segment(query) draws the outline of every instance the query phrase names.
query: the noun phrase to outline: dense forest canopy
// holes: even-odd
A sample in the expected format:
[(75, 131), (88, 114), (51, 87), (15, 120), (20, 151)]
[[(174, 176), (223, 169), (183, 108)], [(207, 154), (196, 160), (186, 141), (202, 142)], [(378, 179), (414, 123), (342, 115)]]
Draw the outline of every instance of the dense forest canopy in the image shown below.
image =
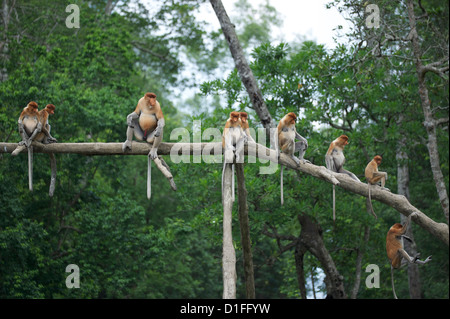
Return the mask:
[[(146, 199), (146, 156), (85, 156), (73, 154), (56, 154), (58, 169), (55, 196), (48, 197), (50, 174), (48, 155), (34, 154), (34, 192), (28, 191), (27, 152), (17, 157), (0, 153), (0, 298), (222, 298), (222, 241), (221, 162), (172, 163), (169, 156), (165, 156), (178, 187), (174, 193), (162, 174), (154, 168), (151, 201)], [(350, 143), (346, 148), (346, 167), (364, 181), (364, 169), (375, 154), (384, 157), (380, 170), (388, 172), (387, 188), (408, 198), (411, 203), (436, 222), (448, 224), (449, 157), (448, 3), (436, 0), (370, 1), (379, 8), (379, 27), (368, 28), (369, 11), (364, 1), (336, 0), (328, 3), (342, 12), (353, 25), (343, 43), (331, 49), (307, 39), (300, 42), (281, 43), (270, 35), (273, 27), (283, 22), (269, 3), (254, 8), (245, 0), (239, 0), (229, 15), (275, 126), (288, 111), (298, 114), (297, 131), (309, 141), (305, 159), (321, 167), (330, 142), (343, 133), (349, 136)], [(176, 1), (94, 0), (90, 1), (2, 0), (0, 22), (0, 142), (20, 142), (16, 119), (29, 101), (36, 101), (41, 108), (50, 103), (57, 107), (50, 120), (53, 136), (60, 142), (124, 142), (127, 116), (146, 92), (156, 92), (165, 116), (164, 142), (175, 142), (169, 134), (177, 128), (188, 128), (192, 141), (209, 127), (222, 129), (231, 110), (247, 111), (254, 129), (263, 127), (237, 71), (222, 30), (212, 28), (199, 14), (210, 1)], [(333, 263), (347, 298), (392, 298), (390, 268), (385, 246), (386, 231), (395, 223), (405, 221), (396, 209), (373, 200), (378, 220), (367, 213), (365, 198), (336, 187), (336, 222), (332, 222), (331, 184), (291, 169), (284, 172), (284, 206), (280, 206), (280, 173), (260, 174), (260, 167), (266, 163), (245, 161), (245, 173), (256, 292), (256, 298), (323, 298), (332, 293), (326, 267)], [(432, 255), (433, 261), (418, 268), (404, 267), (395, 273), (397, 295), (401, 298), (448, 298), (449, 263), (448, 246), (413, 223), (411, 235), (417, 243), (405, 249), (421, 253), (421, 257)], [(233, 241), (237, 256), (237, 298), (245, 298), (245, 285), (236, 201), (233, 212)], [(72, 263), (80, 267), (80, 289), (67, 289), (65, 268)], [(366, 287), (367, 266), (378, 265), (380, 272), (380, 288)], [(67, 28), (68, 4), (78, 5), (80, 28)], [(314, 233), (320, 240), (320, 248), (332, 261), (320, 258), (307, 236)]]

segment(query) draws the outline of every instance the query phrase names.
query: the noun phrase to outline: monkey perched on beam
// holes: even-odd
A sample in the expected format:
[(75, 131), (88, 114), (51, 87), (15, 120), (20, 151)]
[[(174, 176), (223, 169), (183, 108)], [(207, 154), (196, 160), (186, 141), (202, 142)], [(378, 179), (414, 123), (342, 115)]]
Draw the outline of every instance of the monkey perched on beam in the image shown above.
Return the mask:
[(377, 216), (374, 211), (371, 200), (371, 185), (375, 185), (380, 182), (382, 189), (390, 190), (384, 187), (386, 181), (388, 177), (387, 173), (385, 172), (378, 171), (378, 168), (382, 160), (382, 156), (376, 155), (368, 164), (365, 169), (365, 175), (368, 185), (368, 197), (366, 201), (366, 205), (374, 217), (377, 218)]
[[(353, 179), (360, 182), (357, 176), (351, 172), (343, 169), (344, 162), (345, 164), (344, 147), (348, 144), (348, 137), (345, 135), (341, 135), (332, 142), (331, 143), (325, 157), (326, 168), (334, 172), (341, 173), (345, 174), (349, 176)], [(335, 185), (333, 185), (333, 222), (335, 219)]]
[(248, 120), (248, 114), (245, 112), (240, 112), (240, 117), (242, 128), (247, 137), (247, 142), (249, 142), (256, 143), (254, 139), (252, 137), (250, 133), (249, 125)]
[[(281, 119), (277, 127), (278, 142), (277, 147), (278, 157), (280, 152), (280, 151), (291, 157), (295, 161), (298, 166), (301, 160), (303, 163), (310, 162), (303, 158), (307, 148), (308, 148), (308, 144), (307, 140), (298, 133), (295, 128), (295, 125), (297, 117), (294, 112), (290, 112)], [(283, 165), (281, 165), (280, 178), (280, 185), (281, 189), (280, 191), (281, 205), (285, 204), (284, 203), (283, 192)], [(294, 154), (299, 151), (299, 159)], [(297, 138), (298, 142), (294, 142)]]
[(240, 116), (240, 112), (231, 112), (229, 117), (225, 125), (222, 138), (222, 146), (224, 150), (224, 161), (222, 179), (222, 191), (223, 193), (224, 181), (224, 176), (225, 168), (226, 164), (232, 164), (232, 201), (234, 202), (235, 198), (234, 187), (234, 156), (236, 156), (236, 162), (241, 162), (241, 156), (243, 156), (244, 144), (247, 142), (248, 138), (246, 134), (243, 129), (243, 125)]
[(158, 167), (168, 179), (173, 190), (177, 189), (167, 165), (163, 160), (158, 158), (157, 151), (163, 137), (163, 129), (165, 125), (164, 117), (159, 103), (156, 99), (156, 94), (152, 93), (146, 93), (138, 102), (134, 112), (130, 113), (127, 117), (127, 125), (126, 140), (122, 146), (122, 150), (125, 151), (132, 148), (131, 142), (134, 135), (138, 140), (153, 144), (148, 156), (147, 190), (147, 196), (149, 200), (151, 197), (151, 161), (154, 160)]
[[(54, 104), (48, 104), (43, 110), (39, 111), (37, 103), (32, 101), (24, 108), (19, 117), (18, 122), (19, 134), (21, 135), (22, 139), (17, 148), (13, 151), (11, 155), (14, 156), (18, 155), (24, 148), (28, 148), (28, 164), (29, 186), (30, 191), (33, 191), (33, 153), (32, 142), (35, 141), (47, 144), (56, 142), (56, 139), (51, 136), (50, 133), (51, 128), (48, 121), (49, 114), (54, 114), (55, 108)], [(51, 152), (50, 156), (51, 168), (51, 178), (49, 195), (53, 196), (56, 178), (56, 161), (54, 156)]]

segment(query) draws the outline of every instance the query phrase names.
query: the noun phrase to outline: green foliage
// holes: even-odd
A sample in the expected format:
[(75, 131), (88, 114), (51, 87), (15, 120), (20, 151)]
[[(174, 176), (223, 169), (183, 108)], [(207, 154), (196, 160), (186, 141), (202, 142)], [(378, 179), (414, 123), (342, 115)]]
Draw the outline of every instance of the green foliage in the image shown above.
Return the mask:
[[(88, 157), (71, 154), (57, 154), (58, 174), (54, 198), (47, 197), (50, 175), (47, 154), (34, 154), (34, 192), (28, 192), (26, 153), (14, 158), (4, 153), (0, 158), (0, 298), (222, 298), (222, 244), (221, 163), (196, 163), (191, 155), (186, 163), (175, 163), (166, 158), (179, 190), (173, 192), (160, 172), (153, 167), (151, 201), (145, 197), (147, 156), (120, 156)], [(171, 142), (170, 133), (176, 128), (187, 128), (194, 141), (193, 120), (201, 120), (201, 135), (209, 128), (222, 128), (230, 110), (242, 110), (250, 113), (250, 127), (261, 127), (236, 70), (223, 71), (233, 66), (221, 30), (208, 31), (197, 15), (202, 1), (157, 1), (150, 9), (138, 1), (119, 1), (110, 16), (105, 11), (106, 1), (77, 1), (81, 11), (80, 29), (67, 29), (64, 23), (65, 2), (15, 1), (18, 19), (11, 19), (7, 33), (8, 49), (1, 63), (8, 77), (0, 83), (0, 141), (19, 142), (16, 120), (23, 107), (32, 99), (42, 107), (49, 103), (57, 105), (55, 115), (51, 116), (52, 134), (60, 142), (116, 142), (125, 140), (126, 116), (135, 108), (138, 98), (148, 91), (156, 92), (166, 119), (164, 141)], [(270, 36), (271, 27), (280, 23), (274, 9), (267, 3), (256, 10), (245, 1), (239, 1), (236, 7), (241, 9), (232, 19), (272, 117), (277, 121), (289, 111), (299, 114), (296, 130), (310, 142), (305, 157), (315, 165), (324, 165), (324, 155), (330, 142), (343, 132), (351, 138), (346, 151), (346, 167), (362, 178), (365, 164), (375, 153), (383, 156), (383, 170), (389, 173), (388, 187), (395, 193), (397, 168), (396, 153), (398, 138), (403, 137), (415, 142), (408, 144), (411, 202), (436, 221), (444, 222), (430, 169), (422, 112), (417, 94), (417, 82), (412, 61), (365, 59), (371, 48), (342, 45), (331, 51), (313, 42), (272, 44)], [(337, 188), (337, 219), (334, 224), (331, 217), (331, 184), (291, 170), (284, 171), (284, 206), (280, 207), (279, 169), (273, 174), (262, 174), (260, 168), (269, 164), (257, 162), (245, 164), (245, 172), (257, 298), (300, 298), (294, 248), (281, 252), (292, 240), (277, 240), (264, 234), (269, 230), (296, 239), (301, 231), (298, 214), (307, 214), (322, 227), (324, 243), (343, 278), (346, 292), (354, 288), (357, 250), (363, 251), (361, 280), (357, 298), (391, 298), (390, 273), (384, 246), (386, 230), (400, 218), (395, 210), (375, 201), (374, 208), (380, 219), (375, 220), (366, 213), (365, 199)], [(433, 261), (420, 269), (424, 298), (448, 298), (448, 248), (414, 225), (414, 235), (422, 256), (433, 255)], [(308, 296), (323, 297), (326, 291), (321, 264), (308, 252), (304, 257)], [(437, 30), (449, 34), (438, 15), (448, 16), (448, 7), (436, 1), (421, 1), (428, 8), (430, 28), (421, 36), (430, 43), (439, 42)], [(233, 237), (237, 256), (238, 298), (246, 297), (236, 202), (233, 209)], [(429, 80), (431, 103), (442, 106), (448, 104), (448, 83)], [(381, 271), (381, 289), (366, 289), (364, 268), (369, 264), (378, 264)], [(448, 135), (439, 127), (439, 142), (442, 169), (448, 189)], [(195, 82), (185, 69), (208, 71), (211, 77), (200, 86), (201, 95), (187, 96)], [(80, 289), (68, 289), (65, 284), (69, 263), (80, 267)], [(408, 296), (406, 270), (396, 273), (396, 288), (399, 296)], [(382, 1), (380, 5), (386, 14), (394, 4)], [(389, 53), (406, 56), (408, 48), (403, 47)], [(438, 116), (448, 116), (448, 109), (437, 107)], [(369, 241), (364, 241), (365, 226), (371, 227)], [(439, 52), (436, 45), (426, 57), (434, 58)], [(35, 22), (35, 11), (46, 17)], [(393, 14), (388, 19), (401, 19)], [(211, 74), (226, 74), (218, 78)]]

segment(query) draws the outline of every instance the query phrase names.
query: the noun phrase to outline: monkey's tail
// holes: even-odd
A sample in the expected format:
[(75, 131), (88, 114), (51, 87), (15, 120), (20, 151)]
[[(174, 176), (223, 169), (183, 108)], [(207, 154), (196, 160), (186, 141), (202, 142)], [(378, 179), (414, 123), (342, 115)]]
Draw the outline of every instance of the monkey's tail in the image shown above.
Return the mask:
[(56, 159), (54, 153), (49, 153), (51, 169), (51, 178), (49, 192), (49, 196), (52, 197), (54, 193), (55, 187), (57, 170)]
[(30, 145), (28, 148), (28, 164), (29, 190), (32, 191), (33, 191), (33, 147)]
[(280, 191), (281, 189), (280, 195), (281, 205), (285, 204), (284, 203), (284, 199), (283, 184), (283, 165), (281, 165), (280, 178), (280, 188), (281, 186)]
[(367, 210), (368, 210), (369, 214), (370, 212), (377, 220), (377, 216), (374, 211), (373, 208), (371, 197), (371, 186), (369, 182), (368, 185), (368, 197), (366, 201), (366, 206), (368, 206)]
[(398, 298), (395, 291), (394, 282), (394, 276), (393, 271), (394, 273), (394, 269), (391, 264), (391, 279), (393, 294), (395, 299), (399, 299)]
[(335, 204), (335, 185), (333, 184), (332, 198), (333, 212), (333, 222), (335, 221), (336, 217), (336, 212), (335, 214), (336, 209)]
[(236, 201), (235, 200), (235, 172), (234, 174), (235, 170), (235, 164), (232, 164), (232, 186), (231, 184), (232, 188), (232, 202)]
[(149, 155), (148, 157), (148, 164), (147, 181), (147, 198), (150, 199), (151, 197), (151, 165), (152, 161)]

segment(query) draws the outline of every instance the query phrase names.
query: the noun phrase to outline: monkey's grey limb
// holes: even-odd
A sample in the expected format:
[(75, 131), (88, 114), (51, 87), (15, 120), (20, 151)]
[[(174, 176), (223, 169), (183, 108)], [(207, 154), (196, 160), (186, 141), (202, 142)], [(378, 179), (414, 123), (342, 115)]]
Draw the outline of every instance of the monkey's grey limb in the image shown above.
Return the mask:
[(134, 128), (133, 128), (129, 126), (127, 127), (126, 138), (127, 138), (125, 142), (123, 143), (122, 148), (122, 149), (124, 153), (127, 149), (131, 150), (131, 143), (134, 133)]
[(132, 112), (127, 117), (127, 124), (126, 141), (122, 144), (122, 149), (124, 153), (127, 149), (131, 149), (131, 143), (133, 136), (134, 135), (135, 135), (137, 139), (142, 140), (143, 133), (140, 129), (138, 121), (139, 117), (138, 113)]
[(151, 166), (152, 160), (149, 156), (148, 159), (148, 164), (147, 181), (147, 198), (150, 199), (151, 197)]
[(29, 190), (32, 191), (33, 191), (33, 148), (30, 144), (30, 146), (28, 146), (28, 164)]
[(53, 153), (49, 153), (51, 169), (51, 177), (49, 191), (49, 195), (51, 198), (54, 194), (56, 180), (57, 168), (55, 155)]

